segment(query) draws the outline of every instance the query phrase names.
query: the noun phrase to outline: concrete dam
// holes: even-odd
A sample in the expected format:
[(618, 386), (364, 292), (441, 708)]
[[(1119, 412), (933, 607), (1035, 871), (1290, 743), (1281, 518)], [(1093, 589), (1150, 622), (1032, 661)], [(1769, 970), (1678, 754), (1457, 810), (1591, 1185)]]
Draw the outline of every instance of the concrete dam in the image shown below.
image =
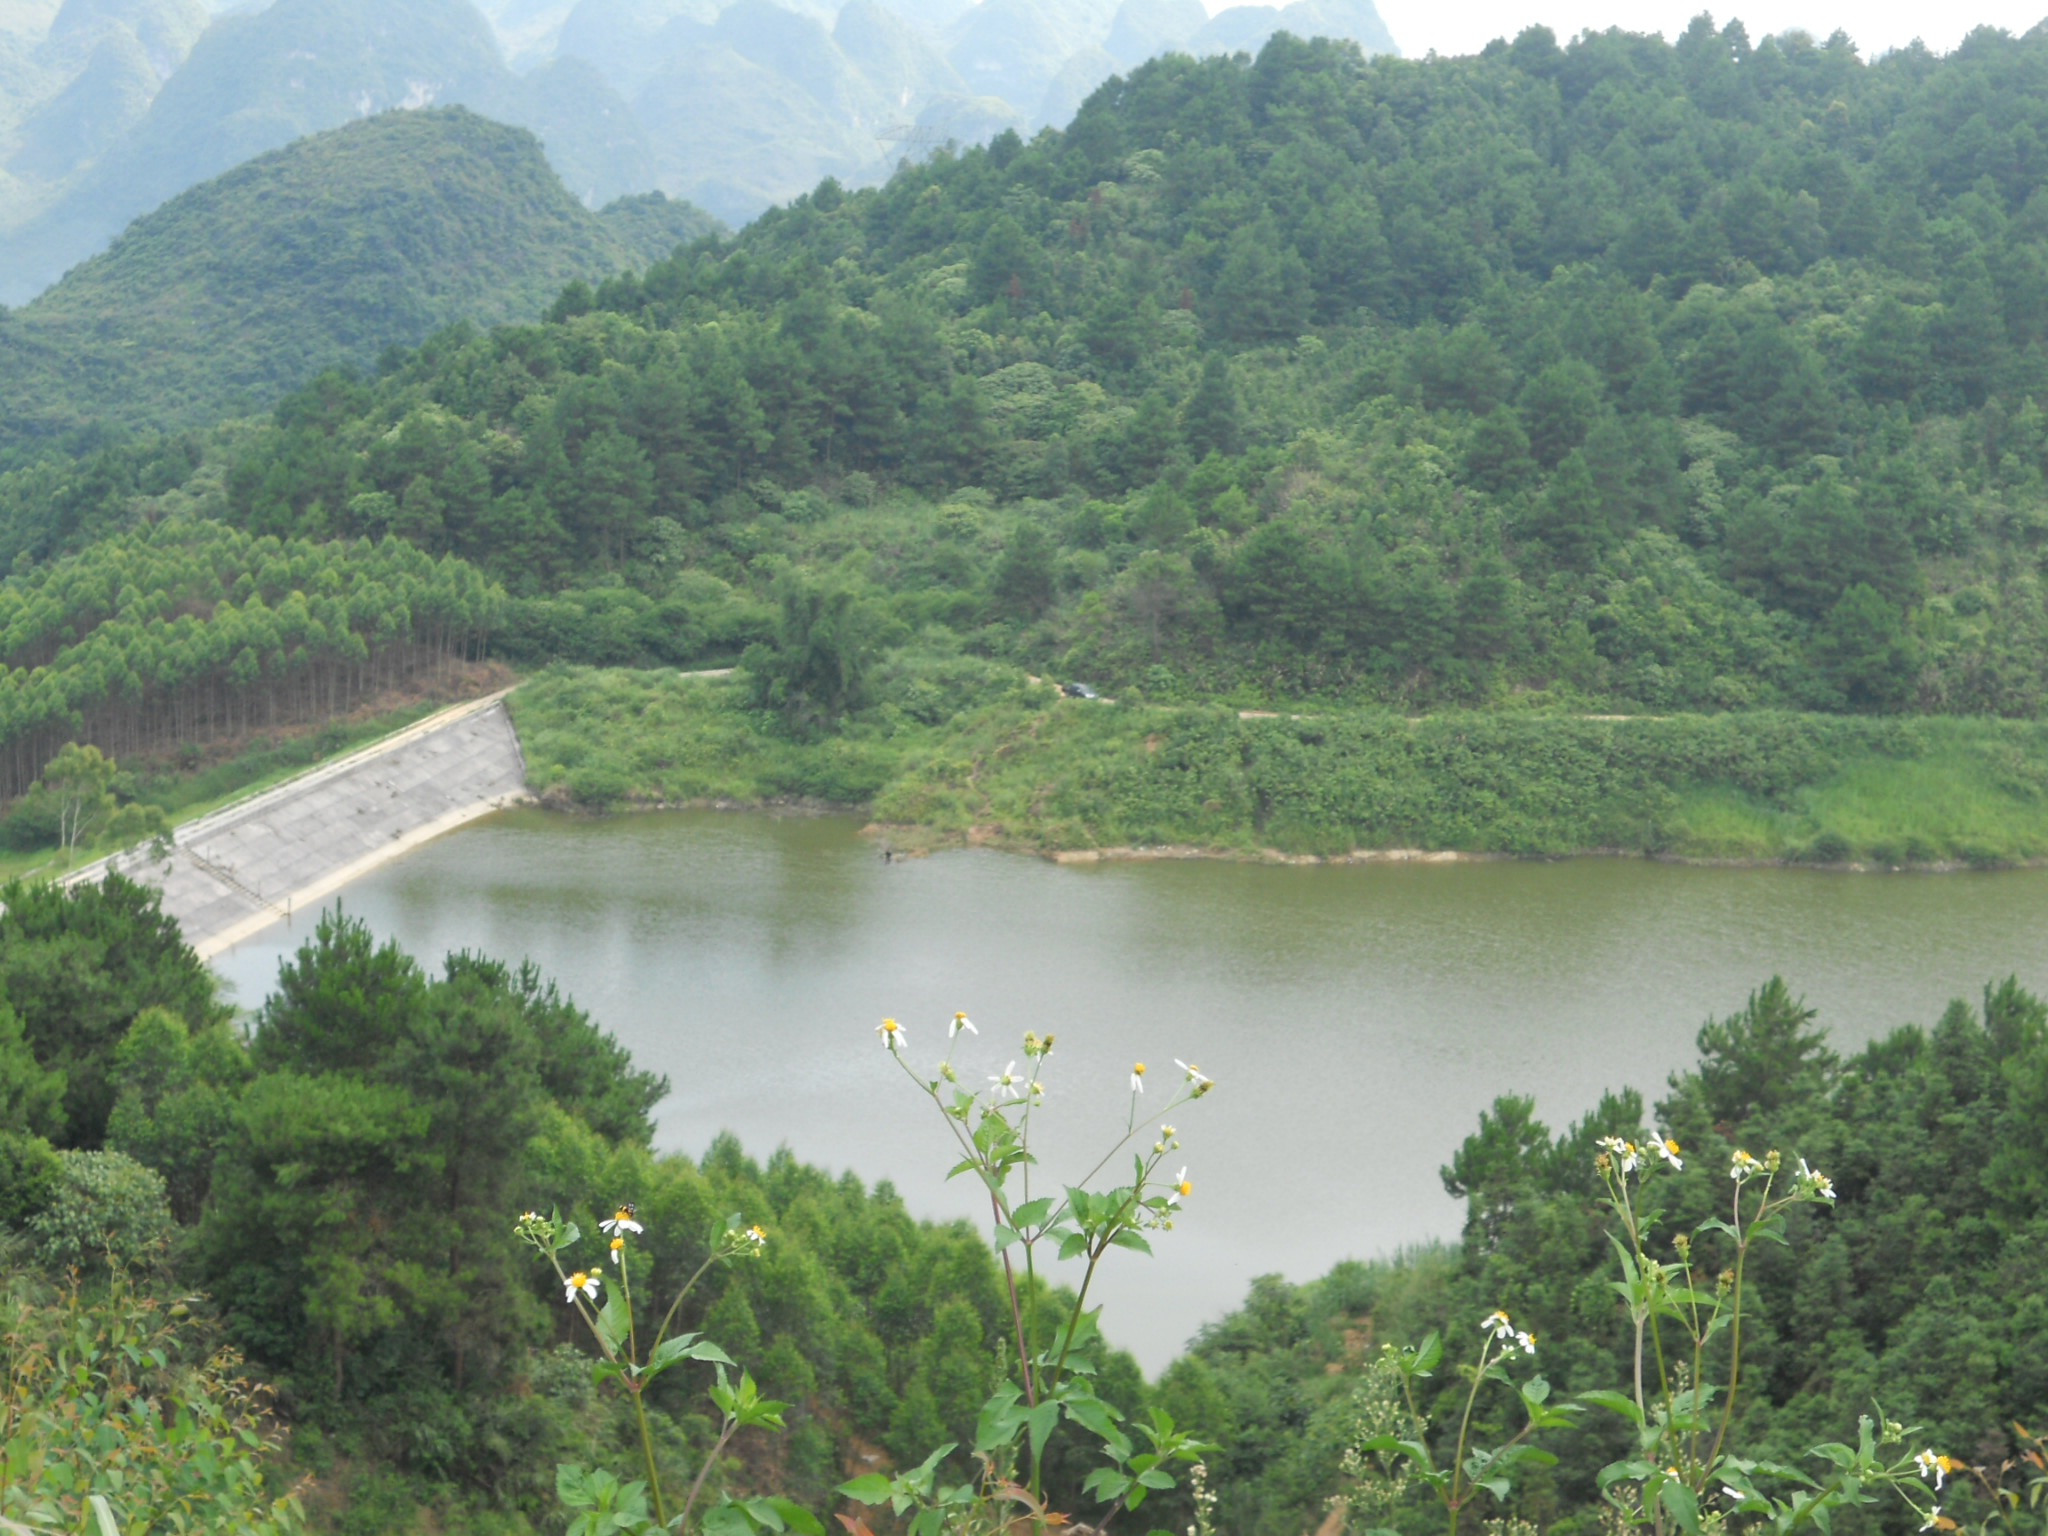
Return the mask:
[(501, 693), (440, 711), (406, 730), (174, 829), (167, 859), (141, 846), (78, 869), (64, 883), (99, 880), (109, 867), (161, 890), (163, 906), (202, 958), (210, 958), (297, 910), (316, 909), (321, 898), (402, 853), (471, 820), (526, 800), (524, 760)]

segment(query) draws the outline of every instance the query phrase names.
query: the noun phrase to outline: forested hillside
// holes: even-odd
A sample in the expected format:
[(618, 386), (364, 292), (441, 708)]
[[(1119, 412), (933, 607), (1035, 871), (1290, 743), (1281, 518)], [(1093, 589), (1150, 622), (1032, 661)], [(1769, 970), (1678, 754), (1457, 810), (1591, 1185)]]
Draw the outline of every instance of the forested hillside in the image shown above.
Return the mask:
[(487, 324), (538, 317), (565, 283), (647, 265), (715, 227), (702, 212), (654, 194), (594, 215), (565, 190), (531, 134), (453, 108), (378, 114), (257, 157), (168, 201), (23, 309), (0, 320), (0, 442), (113, 424), (186, 429), (270, 408), (282, 394), (332, 367), (369, 370), (387, 348), (408, 347), (458, 319)]
[[(1513, 699), (1657, 710), (1749, 707), (2038, 713), (2048, 678), (2038, 559), (2048, 447), (2048, 196), (2040, 188), (2048, 35), (1979, 34), (1946, 59), (1908, 50), (1865, 64), (1845, 38), (1763, 40), (1700, 20), (1674, 45), (1613, 32), (1560, 47), (1540, 28), (1476, 57), (1404, 62), (1279, 37), (1252, 60), (1164, 58), (1097, 92), (1070, 129), (906, 169), (881, 190), (849, 194), (829, 183), (727, 242), (705, 242), (639, 277), (565, 290), (545, 325), (444, 333), (372, 385), (322, 380), (254, 437), (204, 447), (219, 514), (256, 532), (326, 538), (396, 530), (529, 592), (623, 584), (654, 601), (696, 572), (763, 596), (781, 571), (804, 566), (902, 638), (937, 624), (983, 654), (1169, 696), (1329, 697), (1420, 706)], [(48, 501), (120, 513), (135, 485), (105, 453), (74, 470), (29, 466), (0, 480), (0, 514), (25, 531)], [(627, 661), (595, 630), (560, 636), (559, 654)]]
[(400, 540), (317, 543), (260, 538), (205, 522), (173, 522), (95, 544), (86, 555), (42, 567), (0, 585), (0, 796), (22, 794), (64, 741), (83, 739), (111, 754), (145, 754), (289, 723), (344, 716), (361, 700), (418, 672), (481, 652), (502, 606), (502, 593), (459, 559), (431, 557)]

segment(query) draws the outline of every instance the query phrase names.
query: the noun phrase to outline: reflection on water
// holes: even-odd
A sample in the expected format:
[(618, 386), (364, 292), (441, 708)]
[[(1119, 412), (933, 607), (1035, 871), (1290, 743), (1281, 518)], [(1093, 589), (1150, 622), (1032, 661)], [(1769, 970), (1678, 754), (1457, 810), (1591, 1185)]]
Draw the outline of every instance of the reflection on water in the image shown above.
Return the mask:
[[(1075, 867), (975, 850), (886, 865), (847, 821), (695, 812), (588, 821), (518, 810), (470, 826), (349, 887), (346, 907), (430, 963), (456, 947), (534, 960), (674, 1089), (659, 1111), (661, 1145), (696, 1152), (727, 1128), (759, 1156), (785, 1141), (804, 1160), (896, 1183), (917, 1211), (985, 1217), (967, 1187), (943, 1184), (947, 1132), (888, 1061), (871, 1028), (886, 1013), (909, 1025), (913, 1062), (936, 1062), (951, 1011), (966, 1008), (983, 1031), (958, 1057), (971, 1083), (1009, 1062), (1025, 1029), (1058, 1032), (1047, 1107), (1049, 1173), (1077, 1176), (1093, 1163), (1100, 1127), (1123, 1126), (1131, 1061), (1153, 1063), (1145, 1109), (1162, 1103), (1174, 1056), (1199, 1063), (1220, 1090), (1176, 1116), (1196, 1194), (1154, 1259), (1121, 1254), (1098, 1283), (1109, 1331), (1155, 1369), (1265, 1271), (1308, 1279), (1344, 1256), (1368, 1257), (1458, 1229), (1461, 1215), (1436, 1173), (1496, 1094), (1530, 1093), (1554, 1130), (1590, 1108), (1603, 1088), (1636, 1085), (1654, 1100), (1668, 1072), (1691, 1061), (1697, 1027), (1779, 971), (1849, 1046), (1905, 1021), (1931, 1022), (1948, 1000), (2013, 971), (2037, 991), (2048, 984), (2048, 871), (1884, 877), (1801, 871), (1670, 868), (1633, 860), (1300, 869), (1186, 861)], [(277, 927), (215, 963), (254, 1005), (306, 927)]]

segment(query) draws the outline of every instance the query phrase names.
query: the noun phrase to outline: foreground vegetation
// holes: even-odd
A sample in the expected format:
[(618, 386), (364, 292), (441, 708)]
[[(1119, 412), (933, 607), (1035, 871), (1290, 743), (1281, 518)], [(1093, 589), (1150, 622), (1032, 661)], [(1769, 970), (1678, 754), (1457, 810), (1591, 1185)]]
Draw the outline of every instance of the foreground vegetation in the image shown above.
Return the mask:
[(1606, 850), (1690, 858), (1990, 866), (2048, 857), (2048, 726), (2022, 721), (1845, 717), (1773, 713), (1597, 719), (1537, 713), (1447, 713), (1411, 719), (1382, 711), (1332, 710), (1247, 718), (1216, 707), (1077, 700), (972, 658), (904, 653), (875, 669), (871, 703), (840, 732), (808, 740), (792, 735), (778, 711), (758, 707), (751, 679), (559, 668), (534, 677), (511, 698), (534, 788), (547, 802), (587, 807), (812, 801), (860, 809), (887, 826), (898, 846), (972, 839), (1039, 851), (1169, 845), (1228, 853), (1338, 854), (1392, 848), (1549, 855)]
[[(1906, 1502), (1868, 1508), (1836, 1485), (1829, 1508), (1844, 1533), (1886, 1532), (1937, 1495), (1956, 1527), (2034, 1536), (2044, 1483), (2026, 1426), (2047, 1406), (2048, 1009), (2009, 980), (1843, 1059), (1782, 981), (1700, 1030), (1700, 1056), (1655, 1107), (1656, 1147), (1640, 1095), (1614, 1092), (1557, 1135), (1519, 1097), (1500, 1098), (1443, 1170), (1469, 1212), (1462, 1243), (1339, 1269), (1306, 1286), (1266, 1276), (1153, 1384), (1075, 1325), (1084, 1301), (1031, 1278), (1030, 1244), (1057, 1240), (1095, 1258), (1160, 1237), (1193, 1185), (1160, 1173), (1177, 1135), (1163, 1128), (1130, 1189), (1053, 1206), (1015, 1187), (1052, 1041), (1026, 1036), (1027, 1080), (1007, 1068), (960, 1112), (966, 1168), (989, 1180), (1004, 1218), (995, 1249), (969, 1226), (916, 1223), (891, 1192), (718, 1142), (700, 1162), (650, 1149), (649, 1110), (666, 1089), (531, 969), (459, 954), (431, 975), (350, 920), (328, 917), (242, 1034), (150, 895), (118, 878), (73, 892), (9, 887), (0, 934), (0, 1260), (6, 1269), (8, 1422), (0, 1512), (58, 1529), (93, 1529), (95, 1494), (128, 1531), (181, 1503), (207, 1529), (512, 1533), (561, 1528), (557, 1491), (576, 1508), (625, 1507), (654, 1487), (737, 1500), (717, 1530), (807, 1530), (841, 1498), (935, 1512), (919, 1529), (979, 1529), (971, 1445), (1000, 1450), (1037, 1508), (1081, 1509), (1146, 1488), (1156, 1527), (1299, 1536), (1341, 1496), (1355, 1526), (1418, 1536), (1445, 1525), (1421, 1478), (1375, 1476), (1391, 1371), (1410, 1376), (1413, 1454), (1442, 1463), (1454, 1439), (1498, 1447), (1538, 1408), (1533, 1457), (1486, 1450), (1457, 1507), (1559, 1533), (1607, 1530), (1600, 1493), (1632, 1439), (1612, 1391), (1644, 1349), (1633, 1306), (1675, 1347), (1689, 1291), (1633, 1288), (1652, 1263), (1740, 1263), (1712, 1219), (1747, 1176), (1791, 1203), (1746, 1211), (1791, 1242), (1747, 1249), (1735, 1464), (1699, 1452), (1624, 1473), (1658, 1529), (1707, 1536), (1672, 1486), (1796, 1484), (1812, 1441), (1842, 1434), (1874, 1405), (1949, 1458), (1943, 1494), (1909, 1461), (1844, 1450), (1870, 1490), (1895, 1485)], [(958, 1112), (948, 1029), (922, 1022), (883, 1038), (941, 1110)], [(664, 1298), (683, 1288), (673, 1348), (629, 1342), (611, 1293)], [(1388, 1348), (1435, 1334), (1456, 1358), (1480, 1352), (1476, 1321), (1498, 1310), (1476, 1379)], [(1769, 1494), (1745, 1492), (1719, 1528), (1793, 1533)], [(723, 1421), (700, 1406), (725, 1359), (742, 1364)], [(1615, 1297), (1609, 1233), (1633, 1242), (1637, 1272)], [(1697, 1368), (1727, 1378), (1730, 1338), (1710, 1328)], [(1674, 1426), (1697, 1409), (1661, 1375), (1654, 1390)], [(1163, 1464), (1132, 1455), (1141, 1422), (1170, 1453)], [(1059, 1412), (1026, 1412), (1034, 1379)], [(594, 1351), (659, 1373), (592, 1367)], [(528, 1248), (571, 1254), (558, 1276)], [(1187, 1067), (1180, 1107), (1209, 1086)], [(1098, 1466), (1124, 1433), (1122, 1474)]]

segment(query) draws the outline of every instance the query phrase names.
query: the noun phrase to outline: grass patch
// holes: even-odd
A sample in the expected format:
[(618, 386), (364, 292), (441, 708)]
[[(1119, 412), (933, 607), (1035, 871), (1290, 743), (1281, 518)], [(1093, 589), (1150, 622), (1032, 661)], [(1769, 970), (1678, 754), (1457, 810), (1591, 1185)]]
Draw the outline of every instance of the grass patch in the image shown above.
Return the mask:
[(800, 744), (747, 704), (743, 680), (563, 668), (534, 679), (512, 698), (534, 785), (554, 804), (592, 806), (814, 800), (855, 807), (931, 841), (984, 840), (1040, 850), (1158, 844), (1330, 854), (1388, 846), (1544, 855), (1610, 850), (1712, 859), (2001, 864), (2048, 857), (2048, 725), (2025, 721), (1869, 718), (1773, 713), (1598, 720), (1563, 714), (1444, 714), (1417, 720), (1368, 709), (1246, 721), (1227, 709), (1074, 702), (1012, 679), (955, 712), (883, 703), (831, 740)]

